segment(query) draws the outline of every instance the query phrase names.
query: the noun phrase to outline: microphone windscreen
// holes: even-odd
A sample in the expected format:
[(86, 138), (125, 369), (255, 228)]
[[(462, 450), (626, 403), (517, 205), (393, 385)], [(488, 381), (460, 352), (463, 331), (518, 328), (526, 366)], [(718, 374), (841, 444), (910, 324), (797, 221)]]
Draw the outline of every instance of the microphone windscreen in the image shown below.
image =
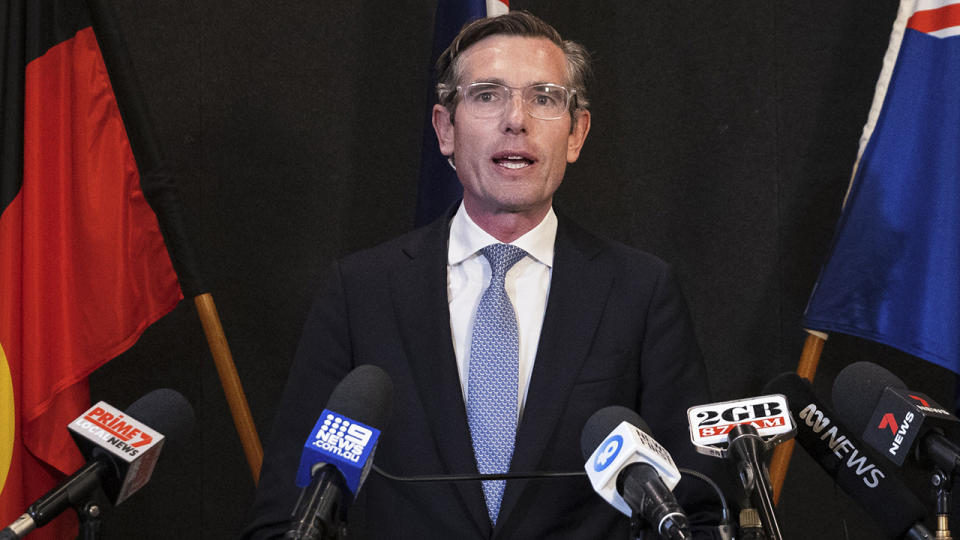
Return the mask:
[(581, 450), (583, 459), (587, 460), (610, 433), (621, 423), (625, 421), (637, 427), (642, 431), (652, 436), (649, 426), (635, 411), (623, 406), (608, 406), (597, 411), (587, 420), (581, 434)]
[(835, 408), (841, 415), (845, 424), (857, 433), (863, 433), (867, 427), (876, 407), (880, 400), (885, 388), (889, 387), (905, 389), (903, 381), (886, 369), (873, 363), (865, 361), (859, 361), (851, 364), (841, 370), (835, 379), (832, 389), (832, 401)]
[(361, 365), (349, 372), (333, 390), (327, 404), (327, 409), (333, 411), (351, 419), (383, 431), (389, 421), (392, 412), (393, 392), (393, 384), (388, 374), (382, 369), (373, 365)]
[(129, 406), (125, 411), (129, 416), (146, 425), (163, 435), (168, 443), (178, 445), (185, 444), (192, 432), (195, 424), (195, 417), (193, 408), (185, 397), (177, 391), (170, 389), (157, 389), (146, 394)]
[(797, 434), (795, 439), (834, 481), (845, 492), (867, 512), (878, 526), (890, 537), (900, 537), (926, 516), (925, 507), (902, 481), (886, 459), (882, 457), (845, 426), (839, 423), (835, 411), (818, 399), (810, 383), (795, 373), (784, 373), (769, 382), (763, 392), (783, 394), (787, 399), (790, 410), (796, 420)]

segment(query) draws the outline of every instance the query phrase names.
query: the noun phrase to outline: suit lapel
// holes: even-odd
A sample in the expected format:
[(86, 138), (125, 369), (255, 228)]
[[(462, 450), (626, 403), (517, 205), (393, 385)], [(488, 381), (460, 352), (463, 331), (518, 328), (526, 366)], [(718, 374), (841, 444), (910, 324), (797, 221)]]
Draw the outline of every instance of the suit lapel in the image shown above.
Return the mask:
[[(446, 471), (453, 474), (477, 473), (450, 330), (446, 268), (449, 219), (439, 220), (404, 245), (403, 250), (409, 259), (393, 276), (392, 286), (395, 313), (400, 327), (412, 375), (437, 449)], [(491, 528), (479, 482), (457, 482), (456, 487), (462, 498), (465, 508), (484, 537), (489, 537)]]
[[(612, 284), (612, 273), (594, 260), (600, 249), (595, 242), (582, 241), (582, 232), (567, 220), (560, 218), (558, 226), (553, 269), (548, 302), (527, 398), (519, 428), (511, 467), (511, 471), (526, 472), (538, 470), (542, 454), (568, 401), (568, 397), (580, 372)], [(497, 523), (503, 523), (516, 505), (527, 481), (508, 482)]]

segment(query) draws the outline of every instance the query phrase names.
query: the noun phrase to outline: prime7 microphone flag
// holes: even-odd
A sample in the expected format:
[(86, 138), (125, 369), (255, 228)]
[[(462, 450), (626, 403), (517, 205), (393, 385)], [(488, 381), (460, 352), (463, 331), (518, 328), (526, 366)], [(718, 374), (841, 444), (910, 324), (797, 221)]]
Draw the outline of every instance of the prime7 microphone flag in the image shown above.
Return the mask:
[[(130, 347), (148, 326), (173, 309), (185, 294), (196, 294), (200, 282), (188, 269), (193, 263), (187, 250), (173, 248), (182, 233), (176, 195), (170, 177), (139, 156), (145, 145), (137, 140), (142, 130), (131, 121), (142, 112), (123, 99), (130, 76), (118, 55), (107, 54), (122, 41), (101, 15), (102, 0), (9, 0), (2, 12), (2, 135), (0, 179), (0, 523), (9, 523), (23, 512), (30, 503), (84, 463), (65, 426), (89, 406), (88, 374)], [(71, 520), (60, 519), (32, 535), (37, 538), (73, 537)]]
[(804, 313), (803, 324), (809, 329), (848, 334), (883, 343), (960, 373), (960, 163), (960, 0), (902, 0), (860, 147), (860, 153), (829, 255)]
[(435, 16), (433, 50), (431, 58), (426, 114), (422, 136), (421, 162), (415, 223), (418, 227), (429, 223), (440, 216), (452, 203), (462, 197), (462, 188), (452, 167), (440, 152), (436, 136), (431, 123), (433, 105), (436, 101), (435, 89), (437, 80), (433, 67), (440, 55), (449, 45), (465, 24), (480, 18), (500, 15), (508, 12), (509, 0), (439, 0)]

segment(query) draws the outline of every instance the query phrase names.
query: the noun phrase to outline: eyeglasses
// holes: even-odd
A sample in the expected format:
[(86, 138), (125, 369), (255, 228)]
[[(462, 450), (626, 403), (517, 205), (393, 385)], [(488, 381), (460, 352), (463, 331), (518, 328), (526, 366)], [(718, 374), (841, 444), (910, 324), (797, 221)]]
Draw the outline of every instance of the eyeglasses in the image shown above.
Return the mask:
[(500, 117), (511, 103), (514, 92), (520, 92), (522, 105), (525, 112), (535, 118), (549, 120), (561, 118), (568, 113), (568, 107), (576, 92), (560, 85), (547, 83), (530, 85), (522, 88), (517, 88), (490, 82), (477, 82), (464, 86), (457, 86), (457, 90), (462, 96), (462, 101), (465, 111), (476, 118), (484, 119)]

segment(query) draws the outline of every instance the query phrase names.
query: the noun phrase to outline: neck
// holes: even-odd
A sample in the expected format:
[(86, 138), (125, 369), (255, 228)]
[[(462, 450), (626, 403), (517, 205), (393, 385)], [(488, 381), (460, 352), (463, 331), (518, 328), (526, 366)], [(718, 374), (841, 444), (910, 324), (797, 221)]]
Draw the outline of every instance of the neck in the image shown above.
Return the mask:
[(503, 212), (495, 213), (475, 212), (466, 204), (465, 209), (470, 217), (479, 227), (502, 243), (509, 243), (522, 236), (540, 224), (549, 210), (550, 206), (535, 212)]

